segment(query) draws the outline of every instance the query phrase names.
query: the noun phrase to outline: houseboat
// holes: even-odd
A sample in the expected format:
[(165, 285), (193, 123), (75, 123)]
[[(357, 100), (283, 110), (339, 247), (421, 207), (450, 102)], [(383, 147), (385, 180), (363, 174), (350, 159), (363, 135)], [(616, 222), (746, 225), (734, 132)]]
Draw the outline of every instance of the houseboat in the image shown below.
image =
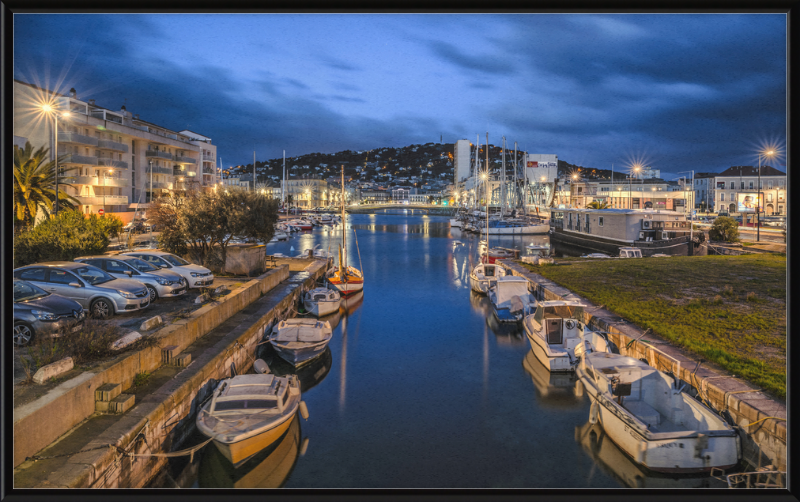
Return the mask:
[(707, 246), (704, 233), (698, 230), (692, 236), (691, 223), (683, 213), (669, 210), (639, 209), (591, 209), (568, 208), (555, 210), (551, 214), (551, 241), (562, 243), (583, 253), (603, 253), (613, 256), (620, 256), (620, 249), (631, 247), (640, 249), (642, 256), (649, 257), (655, 254), (667, 255), (698, 256), (707, 254)]

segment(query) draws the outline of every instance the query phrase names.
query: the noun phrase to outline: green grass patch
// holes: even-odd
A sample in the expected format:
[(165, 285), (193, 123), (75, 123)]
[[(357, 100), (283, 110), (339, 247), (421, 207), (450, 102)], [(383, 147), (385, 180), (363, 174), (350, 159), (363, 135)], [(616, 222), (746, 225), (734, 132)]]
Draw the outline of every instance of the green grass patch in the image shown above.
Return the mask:
[(668, 260), (631, 259), (625, 260), (601, 260), (557, 259), (562, 265), (521, 265), (609, 310), (645, 329), (650, 328), (658, 335), (782, 398), (786, 397), (786, 293), (787, 281), (785, 256), (771, 254), (734, 256), (672, 257)]

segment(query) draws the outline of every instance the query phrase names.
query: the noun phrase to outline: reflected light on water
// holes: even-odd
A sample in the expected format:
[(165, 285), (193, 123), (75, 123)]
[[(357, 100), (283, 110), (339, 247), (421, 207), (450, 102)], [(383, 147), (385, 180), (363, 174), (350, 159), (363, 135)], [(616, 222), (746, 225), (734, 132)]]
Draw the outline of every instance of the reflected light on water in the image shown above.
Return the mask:
[(345, 393), (346, 387), (346, 372), (347, 350), (347, 322), (348, 318), (345, 314), (342, 319), (342, 344), (341, 367), (340, 390), (339, 406), (341, 414), (344, 414)]

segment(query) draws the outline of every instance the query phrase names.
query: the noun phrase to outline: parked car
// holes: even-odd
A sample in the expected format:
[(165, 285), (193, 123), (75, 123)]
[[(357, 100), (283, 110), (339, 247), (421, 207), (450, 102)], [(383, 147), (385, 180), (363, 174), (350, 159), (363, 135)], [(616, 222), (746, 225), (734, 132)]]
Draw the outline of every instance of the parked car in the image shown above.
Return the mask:
[(88, 309), (93, 317), (104, 319), (115, 314), (139, 310), (147, 307), (150, 303), (149, 291), (141, 282), (130, 279), (117, 279), (97, 267), (77, 262), (57, 261), (34, 264), (13, 270), (13, 277), (27, 281), (50, 293), (54, 293), (78, 302), (84, 309)]
[(178, 273), (186, 279), (190, 288), (199, 288), (212, 285), (215, 277), (212, 272), (208, 269), (199, 265), (192, 264), (181, 258), (173, 254), (157, 250), (150, 251), (134, 251), (121, 254), (135, 257), (147, 262), (152, 265)]
[(182, 295), (188, 291), (188, 281), (179, 274), (156, 267), (138, 258), (131, 256), (117, 255), (119, 256), (93, 256), (77, 258), (73, 261), (89, 264), (103, 270), (112, 276), (119, 279), (134, 279), (144, 284), (148, 288), (151, 303), (159, 298), (174, 297)]
[(85, 318), (84, 308), (76, 301), (48, 292), (33, 284), (22, 280), (14, 279), (13, 284), (14, 306), (13, 346), (25, 346), (32, 342), (36, 337), (49, 336), (58, 336), (64, 328), (73, 331), (79, 329)]

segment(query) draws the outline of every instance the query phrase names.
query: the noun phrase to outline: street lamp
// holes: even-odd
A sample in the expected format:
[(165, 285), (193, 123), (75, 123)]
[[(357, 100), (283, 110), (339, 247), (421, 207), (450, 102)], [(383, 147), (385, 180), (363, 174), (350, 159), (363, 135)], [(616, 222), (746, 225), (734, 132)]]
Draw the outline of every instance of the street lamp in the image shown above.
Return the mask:
[(103, 201), (104, 201), (103, 205), (105, 208), (106, 202), (107, 182), (107, 174), (109, 174), (113, 175), (113, 169), (109, 169), (108, 171), (104, 171), (103, 173), (104, 181)]
[(769, 150), (759, 153), (758, 181), (758, 195), (756, 211), (757, 211), (757, 242), (761, 241), (760, 240), (760, 215), (762, 203), (762, 189), (760, 177), (761, 163), (762, 156), (772, 158), (777, 153), (773, 150)]
[[(58, 181), (59, 177), (58, 154), (58, 120), (59, 116), (57, 111), (53, 106), (48, 103), (41, 105), (42, 110), (45, 114), (53, 116), (54, 128), (54, 143), (55, 175), (55, 198), (54, 215), (58, 215), (59, 203), (59, 194)], [(60, 115), (65, 118), (69, 117), (71, 114), (67, 111)]]

